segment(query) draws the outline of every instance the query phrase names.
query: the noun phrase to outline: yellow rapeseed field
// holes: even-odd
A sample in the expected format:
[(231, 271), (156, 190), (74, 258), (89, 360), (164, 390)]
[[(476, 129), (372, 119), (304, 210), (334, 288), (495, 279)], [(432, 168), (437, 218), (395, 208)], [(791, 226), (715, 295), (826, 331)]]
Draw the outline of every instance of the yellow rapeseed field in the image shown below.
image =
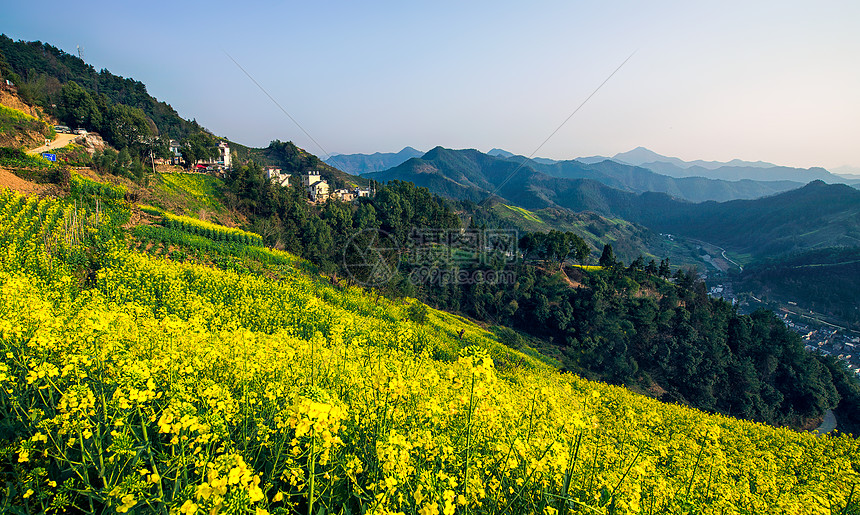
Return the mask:
[(566, 374), (500, 345), (491, 334), (459, 318), (431, 310), (424, 325), (407, 320), (406, 307), (357, 288), (341, 289), (294, 266), (281, 265), (268, 277), (179, 263), (134, 252), (110, 230), (110, 216), (53, 200), (0, 192), (0, 484), (0, 511), (7, 513), (371, 513), (390, 514), (518, 513), (765, 513), (826, 514), (857, 513), (860, 445), (848, 436), (820, 438), (662, 403), (613, 387)]

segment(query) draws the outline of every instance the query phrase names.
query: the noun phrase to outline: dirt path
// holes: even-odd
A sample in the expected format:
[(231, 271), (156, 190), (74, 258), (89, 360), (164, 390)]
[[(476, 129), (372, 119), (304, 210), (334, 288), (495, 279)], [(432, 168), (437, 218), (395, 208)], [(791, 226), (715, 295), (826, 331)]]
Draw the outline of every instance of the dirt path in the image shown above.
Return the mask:
[(57, 137), (47, 145), (26, 151), (30, 154), (38, 154), (52, 150), (58, 149), (66, 146), (76, 139), (79, 135), (71, 134), (57, 134)]

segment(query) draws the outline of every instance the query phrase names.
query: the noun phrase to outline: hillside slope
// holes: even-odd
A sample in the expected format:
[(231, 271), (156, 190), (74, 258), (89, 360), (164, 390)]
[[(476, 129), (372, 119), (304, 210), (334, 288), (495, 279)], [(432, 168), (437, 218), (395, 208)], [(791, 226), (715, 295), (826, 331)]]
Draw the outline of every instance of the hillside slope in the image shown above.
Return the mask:
[(860, 191), (842, 184), (829, 185), (819, 181), (814, 181), (800, 189), (752, 201), (741, 200), (722, 203), (706, 203), (694, 206), (663, 202), (667, 210), (646, 212), (642, 210), (635, 217), (631, 212), (631, 217), (657, 230), (693, 236), (752, 255), (763, 256), (824, 247), (860, 245)]
[[(127, 208), (113, 189), (99, 189), (108, 195), (99, 220), (70, 203), (0, 194), (0, 236), (7, 251), (0, 258), (0, 309), (8, 315), (0, 328), (0, 398), (9, 409), (2, 420), (16, 431), (2, 433), (2, 479), (12, 486), (0, 500), (5, 509), (30, 514), (46, 504), (93, 512), (144, 510), (273, 512), (364, 511), (512, 513), (587, 509), (591, 512), (636, 513), (646, 508), (659, 512), (800, 512), (857, 509), (850, 497), (858, 473), (851, 466), (860, 449), (850, 437), (825, 438), (752, 424), (653, 401), (616, 388), (562, 374), (498, 344), (492, 335), (458, 318), (430, 310), (424, 322), (412, 321), (408, 308), (356, 288), (339, 289), (286, 254), (258, 249), (272, 260), (269, 276), (150, 257), (124, 248), (113, 225)], [(44, 246), (45, 236), (66, 225), (72, 216), (85, 237)], [(27, 414), (44, 413), (38, 422)]]
[(200, 129), (195, 122), (183, 119), (172, 106), (149, 95), (144, 84), (139, 81), (115, 75), (105, 69), (99, 71), (76, 56), (71, 55), (47, 43), (16, 41), (0, 33), (0, 75), (13, 80), (25, 102), (38, 105), (50, 113), (54, 106), (62, 104), (60, 95), (63, 85), (73, 82), (96, 95), (102, 95), (111, 102), (140, 109), (158, 129), (159, 133), (175, 139), (180, 139)]

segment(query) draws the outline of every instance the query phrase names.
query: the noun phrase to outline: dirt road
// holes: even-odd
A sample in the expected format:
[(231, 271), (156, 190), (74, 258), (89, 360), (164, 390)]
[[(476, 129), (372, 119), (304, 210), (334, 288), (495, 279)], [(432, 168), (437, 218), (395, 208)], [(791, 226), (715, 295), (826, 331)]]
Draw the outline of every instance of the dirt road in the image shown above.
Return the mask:
[(57, 137), (47, 145), (42, 146), (34, 149), (28, 150), (28, 154), (38, 154), (64, 147), (73, 141), (79, 135), (71, 134), (57, 134)]

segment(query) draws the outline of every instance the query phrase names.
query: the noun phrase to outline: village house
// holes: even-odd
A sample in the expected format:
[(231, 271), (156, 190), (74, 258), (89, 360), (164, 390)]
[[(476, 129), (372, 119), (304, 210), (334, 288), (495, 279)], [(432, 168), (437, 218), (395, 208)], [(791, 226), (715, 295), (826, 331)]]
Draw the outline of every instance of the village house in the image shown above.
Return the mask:
[(326, 201), (329, 197), (329, 185), (326, 181), (322, 180), (311, 184), (308, 188), (310, 199), (314, 202), (322, 202)]
[(219, 149), (219, 157), (216, 163), (220, 165), (223, 169), (228, 169), (232, 167), (232, 162), (231, 151), (229, 145), (223, 141), (219, 143), (218, 151)]
[(180, 143), (175, 140), (169, 140), (170, 163), (170, 164), (175, 165), (184, 165), (184, 160), (182, 156)]
[(347, 189), (339, 189), (334, 191), (332, 197), (345, 202), (350, 202), (354, 200), (356, 196), (354, 191)]
[(323, 202), (328, 199), (330, 192), (330, 188), (328, 182), (322, 179), (322, 178), (318, 171), (310, 171), (306, 174), (302, 175), (302, 185), (306, 190), (310, 198), (313, 202)]
[(280, 168), (267, 167), (265, 171), (266, 176), (272, 183), (277, 184), (284, 187), (289, 187), (291, 175), (287, 173), (281, 171)]

